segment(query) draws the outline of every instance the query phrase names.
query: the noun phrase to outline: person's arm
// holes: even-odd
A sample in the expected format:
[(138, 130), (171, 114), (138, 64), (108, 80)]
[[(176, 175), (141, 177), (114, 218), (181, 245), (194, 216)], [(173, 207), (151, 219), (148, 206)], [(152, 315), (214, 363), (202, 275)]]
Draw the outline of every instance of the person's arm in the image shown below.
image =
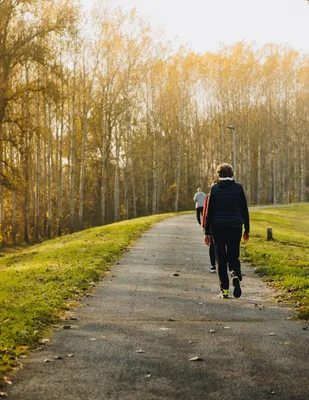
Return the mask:
[(246, 199), (245, 194), (243, 189), (242, 187), (241, 204), (241, 210), (244, 221), (244, 231), (243, 238), (245, 243), (249, 240), (250, 224), (249, 217), (249, 213)]
[(210, 193), (208, 199), (208, 203), (206, 213), (206, 218), (205, 231), (205, 235), (209, 236), (210, 234), (210, 228), (213, 216), (214, 208), (214, 201), (213, 188), (211, 188)]
[(209, 195), (207, 194), (205, 198), (203, 207), (202, 222), (202, 227), (204, 230), (206, 223), (207, 209), (208, 199)]

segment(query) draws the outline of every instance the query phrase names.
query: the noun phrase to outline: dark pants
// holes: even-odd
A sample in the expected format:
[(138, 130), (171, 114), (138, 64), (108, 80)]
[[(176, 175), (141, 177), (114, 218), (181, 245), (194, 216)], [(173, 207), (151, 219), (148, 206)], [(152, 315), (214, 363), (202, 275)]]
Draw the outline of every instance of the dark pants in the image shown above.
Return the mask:
[(197, 207), (196, 210), (196, 214), (197, 220), (199, 224), (200, 226), (201, 224), (201, 217), (203, 213), (203, 207)]
[(216, 261), (215, 248), (214, 241), (212, 237), (211, 235), (211, 237), (209, 249), (209, 254), (211, 266), (216, 266)]
[(229, 284), (228, 269), (233, 273), (231, 274), (237, 276), (241, 279), (241, 271), (239, 258), (240, 254), (240, 242), (242, 234), (242, 228), (228, 227), (220, 227), (215, 225), (211, 227), (213, 239), (214, 239), (216, 256), (218, 265), (218, 271), (221, 289), (229, 289)]

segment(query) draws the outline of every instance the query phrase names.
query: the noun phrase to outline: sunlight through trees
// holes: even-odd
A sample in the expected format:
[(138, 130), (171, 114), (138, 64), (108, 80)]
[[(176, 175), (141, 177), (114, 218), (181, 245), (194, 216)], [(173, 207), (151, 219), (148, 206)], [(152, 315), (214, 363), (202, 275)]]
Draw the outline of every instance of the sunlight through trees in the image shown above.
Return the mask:
[(89, 227), (149, 214), (192, 209), (195, 189), (200, 185), (207, 192), (217, 165), (222, 162), (234, 162), (233, 133), (227, 126), (237, 126), (237, 179), (243, 183), (249, 203), (280, 203), (308, 200), (309, 57), (292, 49), (270, 44), (260, 49), (243, 42), (223, 49), (217, 53), (197, 54), (183, 47), (176, 51), (147, 25), (134, 10), (127, 14), (120, 8), (99, 7), (86, 19), (75, 0), (0, 0), (0, 201), (1, 235), (3, 243), (33, 242)]

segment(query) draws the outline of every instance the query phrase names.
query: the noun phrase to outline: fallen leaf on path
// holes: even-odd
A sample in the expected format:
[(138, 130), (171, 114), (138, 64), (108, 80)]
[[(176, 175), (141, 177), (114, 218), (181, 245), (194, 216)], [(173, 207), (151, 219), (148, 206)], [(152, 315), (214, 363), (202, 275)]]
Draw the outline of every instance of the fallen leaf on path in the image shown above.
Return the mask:
[(57, 355), (53, 357), (55, 360), (63, 360), (63, 357), (59, 355)]
[(42, 339), (40, 343), (43, 344), (45, 344), (49, 342), (51, 340), (49, 339), (45, 338), (47, 339)]
[(68, 353), (70, 354), (66, 354), (66, 356), (70, 358), (74, 357), (74, 354)]
[(173, 322), (175, 322), (175, 319), (171, 318), (169, 318), (168, 321)]
[(272, 332), (268, 334), (270, 335), (268, 336), (276, 336), (276, 333)]
[(175, 272), (174, 274), (173, 272), (173, 276), (179, 276), (179, 273)]
[(170, 329), (166, 327), (163, 327), (159, 329), (165, 331), (170, 330)]
[(71, 325), (65, 325), (64, 324), (63, 329), (71, 329)]
[(301, 329), (305, 330), (308, 330), (308, 324), (307, 326), (305, 326)]
[(94, 338), (90, 338), (90, 341), (96, 341), (98, 339)]
[(3, 392), (0, 392), (0, 398), (7, 398), (8, 397), (7, 393)]
[(224, 329), (231, 329), (231, 327), (229, 326), (224, 326)]
[(48, 363), (52, 361), (49, 359), (44, 359), (44, 363)]
[(200, 356), (197, 356), (190, 358), (189, 361), (203, 361), (203, 360)]
[(213, 333), (217, 332), (216, 331), (212, 329), (208, 332)]
[(135, 352), (137, 353), (144, 353), (146, 352), (141, 349), (140, 349)]

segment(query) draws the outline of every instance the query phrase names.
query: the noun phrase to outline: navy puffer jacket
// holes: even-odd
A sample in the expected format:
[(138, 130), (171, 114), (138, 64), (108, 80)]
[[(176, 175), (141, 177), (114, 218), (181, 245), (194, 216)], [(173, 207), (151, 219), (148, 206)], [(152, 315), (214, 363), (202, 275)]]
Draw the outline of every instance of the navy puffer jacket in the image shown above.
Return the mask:
[(250, 229), (248, 208), (246, 199), (242, 185), (234, 180), (224, 180), (219, 182), (211, 187), (210, 194), (208, 201), (207, 215), (206, 220), (205, 234), (209, 235), (212, 226), (218, 226), (222, 227), (226, 226), (235, 227), (241, 227), (244, 223), (245, 232), (249, 233)]

